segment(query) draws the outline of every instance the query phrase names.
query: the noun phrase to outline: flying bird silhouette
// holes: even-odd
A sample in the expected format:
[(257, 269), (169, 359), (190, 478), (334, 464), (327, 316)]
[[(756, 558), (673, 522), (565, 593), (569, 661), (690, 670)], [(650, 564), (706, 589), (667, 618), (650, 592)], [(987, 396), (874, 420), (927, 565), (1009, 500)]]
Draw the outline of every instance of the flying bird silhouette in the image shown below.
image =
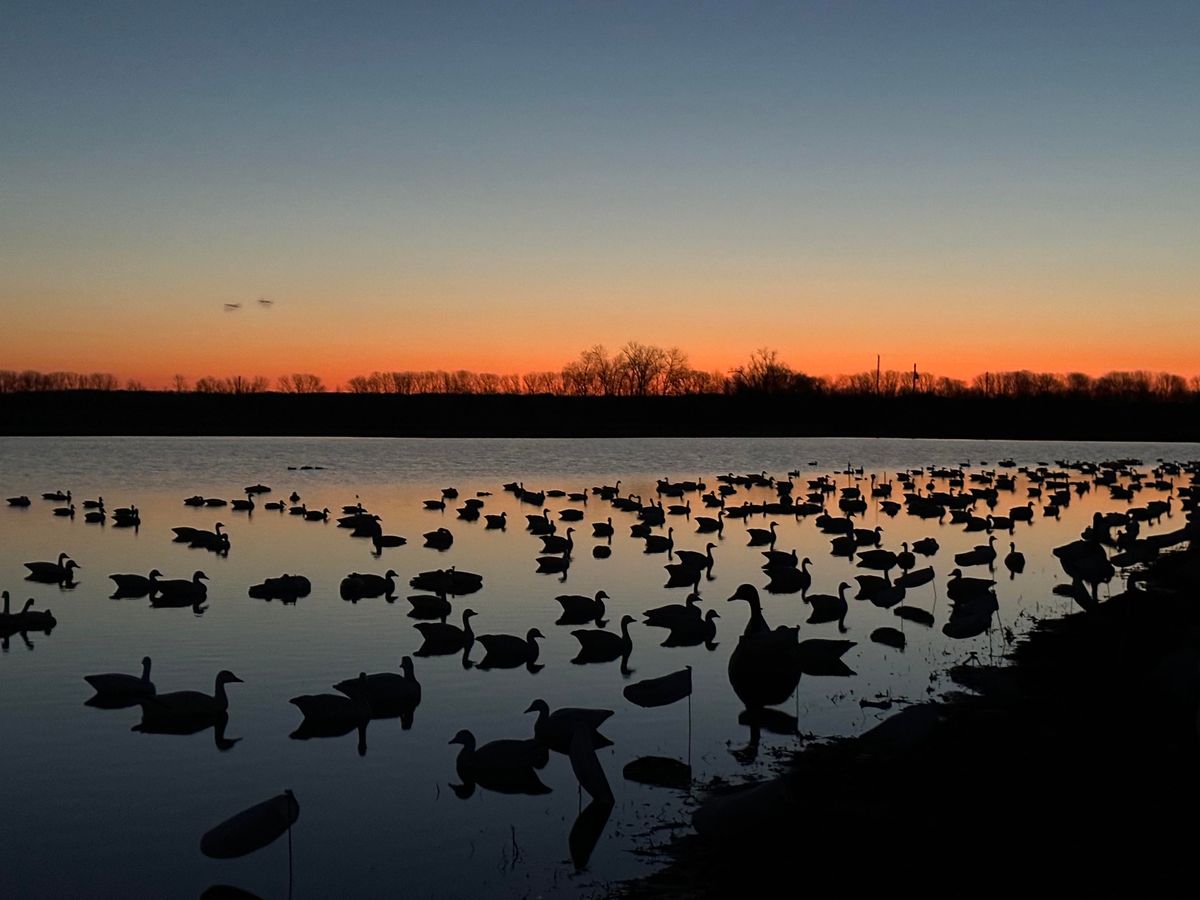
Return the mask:
[(266, 309), (272, 308), (274, 301), (264, 297), (260, 297), (257, 301), (260, 306)]
[(241, 306), (241, 303), (224, 303), (224, 311), (229, 312), (240, 310)]

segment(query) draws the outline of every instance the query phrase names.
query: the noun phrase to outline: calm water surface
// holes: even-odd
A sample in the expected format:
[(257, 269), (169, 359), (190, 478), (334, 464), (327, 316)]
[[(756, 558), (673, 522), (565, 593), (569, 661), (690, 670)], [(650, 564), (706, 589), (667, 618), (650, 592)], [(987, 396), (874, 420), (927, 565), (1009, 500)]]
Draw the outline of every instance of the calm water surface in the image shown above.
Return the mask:
[[(199, 835), (229, 814), (288, 787), (301, 801), (295, 840), (294, 896), (520, 897), (599, 894), (610, 882), (644, 873), (654, 862), (631, 851), (661, 844), (687, 826), (688, 795), (623, 779), (625, 763), (646, 755), (687, 758), (687, 706), (645, 710), (624, 701), (623, 685), (692, 665), (694, 674), (691, 758), (697, 780), (760, 776), (780, 753), (802, 745), (799, 734), (750, 731), (725, 674), (729, 655), (747, 621), (747, 606), (724, 602), (741, 582), (765, 585), (758, 548), (746, 547), (745, 523), (728, 521), (703, 599), (720, 613), (717, 648), (660, 648), (667, 632), (634, 624), (630, 677), (617, 664), (573, 665), (572, 627), (556, 626), (558, 593), (609, 593), (609, 620), (684, 598), (685, 590), (664, 590), (666, 556), (646, 555), (627, 529), (634, 519), (591, 496), (567, 580), (534, 573), (541, 543), (524, 531), (524, 514), (538, 511), (501, 490), (503, 481), (574, 491), (614, 482), (649, 499), (658, 477), (701, 479), (715, 490), (717, 473), (801, 471), (803, 479), (851, 465), (881, 474), (930, 464), (988, 466), (1010, 456), (1020, 465), (1127, 457), (1176, 460), (1200, 459), (1200, 445), (861, 440), (371, 440), (337, 439), (1, 438), (0, 497), (29, 494), (30, 509), (0, 508), (0, 587), (52, 609), (59, 623), (50, 635), (13, 636), (0, 656), (0, 735), (7, 781), (0, 821), (0, 897), (196, 897), (212, 883), (234, 884), (265, 897), (287, 896), (287, 849), (283, 841), (244, 859), (216, 862), (199, 854)], [(1013, 537), (1029, 563), (1014, 581), (998, 568), (1000, 610), (991, 633), (959, 642), (943, 637), (944, 583), (955, 553), (987, 540), (958, 526), (868, 511), (861, 523), (883, 526), (885, 547), (932, 534), (940, 543), (935, 584), (908, 593), (939, 618), (934, 630), (902, 622), (889, 611), (852, 600), (848, 621), (852, 678), (803, 678), (775, 730), (810, 735), (857, 734), (887, 714), (860, 708), (860, 698), (927, 699), (947, 687), (939, 674), (953, 662), (1002, 654), (1006, 628), (1018, 633), (1036, 617), (1072, 612), (1070, 602), (1050, 592), (1063, 575), (1048, 550), (1075, 538), (1094, 512), (1127, 506), (1095, 491), (1072, 503), (1059, 521), (1038, 517)], [(543, 631), (540, 672), (465, 669), (457, 656), (415, 660), (424, 695), (409, 729), (398, 718), (371, 722), (363, 757), (353, 736), (303, 741), (288, 737), (302, 719), (288, 699), (365, 672), (392, 670), (421, 644), (404, 597), (412, 574), (453, 565), (484, 575), (483, 591), (454, 601), (455, 616), (470, 605), (476, 633)], [(585, 869), (573, 865), (567, 839), (582, 805), (569, 762), (556, 754), (540, 775), (552, 791), (542, 796), (456, 795), (454, 732), (468, 727), (480, 741), (530, 737), (534, 717), (522, 712), (538, 696), (550, 703), (615, 709), (604, 729), (615, 745), (599, 753), (617, 800)], [(138, 734), (139, 709), (90, 709), (85, 673), (138, 670), (142, 655), (152, 656), (158, 690), (211, 689), (215, 672), (228, 667), (245, 681), (230, 687), (229, 748), (219, 750), (212, 730), (188, 736)], [(275, 489), (259, 503), (298, 492), (311, 510), (361, 502), (410, 543), (373, 558), (369, 544), (334, 526), (258, 509), (253, 514), (183, 507), (191, 494), (231, 498), (260, 480)], [(203, 569), (211, 578), (206, 610), (151, 609), (147, 600), (113, 600), (109, 572), (146, 572), (155, 566), (172, 579)], [(829, 538), (807, 521), (781, 517), (777, 547), (813, 557), (814, 591), (829, 593), (864, 570), (829, 554)], [(40, 493), (58, 489), (143, 511), (138, 532), (55, 518)], [(421, 506), (450, 485), (465, 499), (486, 490), (484, 513), (508, 510), (510, 529), (500, 533)], [(340, 600), (338, 584), (349, 571), (384, 573), (390, 566), (401, 574), (398, 602)], [(284, 572), (308, 575), (314, 591), (294, 606), (249, 599), (247, 586)], [(63, 550), (84, 566), (73, 590), (24, 582), (24, 561), (53, 559)], [(217, 520), (227, 524), (233, 551), (225, 558), (171, 542), (173, 525), (211, 529)], [(771, 625), (802, 623), (808, 613), (798, 596), (764, 596), (764, 612)], [(611, 516), (617, 531), (608, 560), (593, 559), (590, 523)], [(903, 653), (868, 641), (879, 625), (903, 626), (909, 644)], [(686, 519), (671, 519), (678, 549), (703, 549), (705, 540)], [(422, 532), (450, 527), (456, 543), (444, 553), (421, 547)], [(997, 513), (1026, 502), (1024, 479), (1012, 496), (1002, 493)], [(836, 625), (803, 625), (801, 637), (837, 637)], [(729, 502), (770, 500), (765, 489), (741, 490)], [(1143, 533), (1178, 527), (1168, 518)]]

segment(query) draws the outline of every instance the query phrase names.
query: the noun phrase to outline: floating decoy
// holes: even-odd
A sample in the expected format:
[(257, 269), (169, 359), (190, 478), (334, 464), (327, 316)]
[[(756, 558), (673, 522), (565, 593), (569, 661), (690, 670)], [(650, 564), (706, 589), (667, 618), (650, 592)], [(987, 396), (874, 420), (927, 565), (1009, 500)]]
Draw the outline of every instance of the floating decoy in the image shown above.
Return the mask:
[(768, 545), (773, 548), (776, 541), (776, 533), (777, 523), (772, 521), (767, 529), (749, 528), (747, 532), (749, 539), (748, 546), (757, 546)]
[(571, 662), (578, 663), (609, 662), (619, 659), (627, 659), (633, 650), (632, 640), (627, 627), (636, 621), (632, 616), (626, 615), (620, 621), (620, 634), (600, 629), (586, 629), (571, 631), (572, 636), (580, 643), (580, 649)]
[(773, 567), (766, 570), (770, 580), (765, 589), (770, 593), (800, 593), (803, 597), (811, 585), (812, 577), (807, 567), (811, 562), (806, 556), (803, 560), (800, 568), (786, 567)]
[(264, 504), (264, 509), (282, 512), (288, 508), (288, 505), (286, 501), (281, 500), (279, 501), (270, 501)]
[(237, 511), (243, 511), (252, 512), (255, 506), (252, 494), (248, 493), (245, 499), (236, 499), (231, 501), (230, 505), (232, 510)]
[(414, 626), (423, 636), (423, 644), (413, 655), (420, 656), (429, 656), (453, 654), (469, 648), (474, 643), (475, 637), (469, 620), (476, 615), (475, 611), (468, 608), (462, 612), (462, 627), (442, 622), (434, 623), (427, 622), (419, 623)]
[(719, 613), (713, 609), (708, 609), (703, 617), (697, 616), (686, 619), (682, 618), (674, 622), (669, 626), (670, 632), (661, 645), (665, 647), (687, 647), (705, 644), (710, 650), (715, 649), (716, 626), (715, 619), (719, 618)]
[(977, 545), (971, 550), (955, 554), (954, 560), (957, 565), (964, 567), (979, 565), (986, 565), (991, 566), (997, 556), (994, 548), (994, 544), (997, 538), (993, 535), (988, 537), (988, 543), (983, 545)]
[(410, 617), (415, 618), (444, 620), (452, 611), (451, 605), (444, 595), (420, 594), (418, 595), (411, 595), (406, 598), (412, 608), (409, 613)]
[(441, 527), (435, 531), (424, 533), (425, 547), (443, 551), (447, 550), (452, 546), (454, 539), (453, 535), (447, 528)]
[(947, 596), (954, 601), (968, 601), (974, 598), (988, 594), (995, 588), (995, 580), (963, 577), (961, 570), (956, 568), (950, 574), (950, 579), (947, 584)]
[(390, 602), (394, 600), (395, 590), (395, 578), (399, 576), (394, 569), (390, 569), (382, 576), (371, 573), (351, 573), (340, 582), (340, 594), (343, 599), (354, 602), (360, 599), (377, 597), (382, 596)]
[(927, 611), (918, 607), (904, 605), (894, 608), (893, 613), (903, 619), (930, 627), (934, 625), (935, 620), (933, 615)]
[(456, 760), (456, 771), (463, 785), (451, 785), (460, 798), (470, 797), (476, 785), (500, 793), (537, 795), (549, 793), (551, 789), (543, 783), (535, 771), (545, 765), (548, 751), (533, 740), (498, 740), (479, 746), (472, 732), (463, 728), (448, 743), (462, 745)]
[(674, 555), (680, 563), (697, 569), (711, 571), (715, 562), (712, 551), (717, 545), (710, 542), (706, 544), (705, 552), (682, 550), (675, 551)]
[(482, 588), (483, 579), (480, 575), (452, 567), (446, 570), (435, 570), (422, 572), (412, 578), (409, 583), (411, 587), (436, 593), (456, 596), (474, 593)]
[(271, 492), (271, 488), (258, 482), (257, 484), (243, 488), (243, 492), (247, 494), (258, 494)]
[(270, 799), (242, 811), (211, 829), (202, 837), (200, 845), (201, 852), (210, 858), (223, 859), (241, 857), (268, 845), (290, 829), (297, 820), (299, 813), (298, 803), (289, 789)]
[(9, 506), (20, 508), (29, 507), (31, 504), (30, 497), (23, 495), (20, 496), (7, 498), (7, 502)]
[(673, 528), (668, 528), (668, 534), (665, 536), (651, 534), (644, 537), (644, 553), (654, 553), (671, 552), (674, 546), (673, 535)]
[(60, 489), (59, 491), (48, 493), (42, 493), (42, 499), (59, 502), (69, 502), (72, 497), (71, 490), (63, 493)]
[(496, 634), (480, 635), (475, 639), (484, 647), (485, 655), (478, 665), (480, 669), (501, 668), (514, 668), (522, 665), (533, 667), (536, 663), (539, 653), (537, 640), (545, 638), (538, 628), (530, 628), (525, 638), (506, 634)]
[(205, 503), (205, 499), (199, 495), (194, 495), (183, 500), (184, 505), (192, 507), (202, 507)]
[(152, 594), (157, 591), (157, 579), (163, 574), (157, 569), (152, 569), (148, 576), (144, 576), (136, 574), (113, 574), (108, 577), (115, 582), (116, 588), (112, 598), (135, 597), (140, 597)]
[(592, 523), (593, 536), (599, 538), (611, 538), (614, 533), (612, 522), (612, 518), (608, 517), (606, 522), (600, 522)]
[(693, 620), (699, 621), (702, 613), (696, 605), (701, 599), (698, 593), (693, 592), (688, 595), (684, 604), (671, 604), (644, 611), (644, 626), (672, 628), (676, 625)]
[(328, 520), (330, 510), (326, 507), (320, 511), (310, 510), (306, 510), (304, 513), (304, 517), (306, 521), (320, 521), (324, 522)]
[[(26, 631), (43, 631), (48, 634), (57, 624), (57, 620), (49, 609), (43, 610), (33, 610), (32, 608), (35, 602), (33, 598), (28, 598), (21, 612), (9, 617), (9, 627), (16, 626), (17, 630)], [(7, 610), (7, 592), (4, 596)]]
[(571, 562), (571, 557), (567, 556), (543, 556), (536, 559), (537, 566), (536, 571), (541, 574), (557, 574), (562, 573), (564, 582)]
[(538, 716), (534, 725), (534, 737), (542, 745), (551, 750), (568, 755), (572, 737), (577, 727), (581, 725), (589, 730), (592, 744), (595, 749), (611, 746), (613, 742), (597, 730), (613, 714), (613, 710), (565, 707), (551, 712), (545, 700), (539, 698), (532, 702), (524, 713), (537, 712)]
[(763, 551), (762, 555), (765, 561), (762, 567), (765, 570), (785, 568), (795, 568), (799, 565), (798, 550), (794, 549), (788, 552), (773, 550)]
[(875, 549), (858, 553), (858, 567), (888, 572), (898, 564), (898, 557), (894, 552), (880, 549)]
[(542, 552), (548, 554), (565, 554), (569, 556), (574, 547), (572, 536), (574, 529), (573, 527), (568, 527), (565, 532), (565, 536), (551, 535), (541, 535), (540, 538), (543, 543)]
[(1005, 556), (1004, 563), (1012, 578), (1023, 572), (1025, 565), (1025, 559), (1024, 554), (1016, 550), (1015, 542), (1010, 542), (1010, 552)]
[(871, 633), (870, 637), (871, 641), (902, 651), (906, 648), (906, 638), (903, 632), (897, 629), (886, 626), (874, 629)]
[(912, 544), (912, 550), (916, 553), (926, 556), (931, 556), (936, 554), (939, 549), (939, 545), (935, 538), (929, 537), (918, 540)]
[(355, 726), (371, 717), (371, 708), (366, 698), (368, 692), (367, 681), (368, 677), (365, 672), (359, 675), (352, 693), (303, 695), (292, 698), (288, 701), (299, 709), (308, 724), (327, 726), (339, 728), (345, 725)]
[(202, 582), (208, 579), (204, 571), (196, 570), (191, 579), (156, 580), (155, 585), (158, 596), (157, 600), (153, 597), (151, 602), (160, 605), (193, 605), (201, 603), (207, 596), (207, 587)]
[(30, 571), (27, 580), (50, 584), (64, 584), (73, 580), (72, 571), (80, 566), (65, 553), (60, 553), (57, 563), (39, 561), (23, 564)]
[(719, 535), (723, 534), (723, 521), (726, 513), (721, 508), (716, 518), (710, 517), (696, 517), (695, 520), (697, 533), (715, 533)]
[(305, 516), (307, 513), (307, 508), (305, 504), (291, 506), (288, 510), (288, 515), (301, 516)]
[(506, 527), (506, 512), (502, 511), (499, 515), (493, 515), (491, 514), (485, 515), (486, 528), (492, 530), (504, 530)]
[(349, 697), (364, 700), (369, 704), (373, 717), (398, 709), (411, 709), (419, 705), (421, 698), (421, 686), (415, 677), (412, 657), (404, 656), (399, 664), (403, 674), (392, 672), (373, 673), (362, 678), (343, 681), (333, 685), (334, 689)]
[(430, 510), (445, 511), (445, 502), (441, 498), (436, 500), (426, 500), (422, 502), (425, 509)]
[(92, 687), (98, 697), (119, 699), (144, 697), (154, 695), (156, 691), (155, 686), (150, 679), (151, 661), (148, 656), (142, 659), (142, 672), (140, 676), (118, 673), (108, 673), (84, 676), (84, 680)]
[(307, 577), (299, 575), (285, 574), (277, 578), (268, 578), (262, 583), (251, 586), (247, 592), (251, 598), (270, 600), (278, 599), (286, 604), (295, 603), (298, 598), (307, 597), (311, 591), (311, 582)]
[(896, 586), (908, 589), (918, 587), (933, 581), (936, 576), (932, 567), (927, 567), (920, 569), (915, 569), (905, 572), (895, 580)]
[(213, 719), (225, 715), (228, 709), (228, 699), (225, 686), (231, 683), (242, 683), (241, 679), (228, 670), (222, 670), (216, 675), (214, 693), (210, 695), (197, 691), (177, 691), (144, 698), (140, 701), (145, 719)]
[(582, 595), (560, 595), (555, 598), (562, 608), (562, 612), (556, 624), (585, 624), (591, 621), (600, 622), (605, 612), (604, 599), (610, 599), (605, 590), (598, 590), (593, 598)]
[(769, 634), (770, 630), (761, 612), (761, 602), (756, 588), (752, 585), (744, 583), (737, 588), (734, 594), (726, 599), (730, 602), (737, 600), (742, 600), (748, 603), (751, 611), (749, 619), (743, 633), (744, 635)]
[(848, 607), (844, 592), (850, 588), (849, 583), (843, 582), (839, 584), (837, 596), (820, 594), (808, 595), (802, 601), (812, 606), (812, 612), (807, 620), (808, 624), (819, 624), (833, 622), (838, 622), (839, 631), (844, 633), (848, 630), (844, 622)]
[(76, 512), (76, 508), (74, 504), (69, 505), (71, 506), (52, 509), (52, 514), (57, 517), (67, 517), (74, 518)]

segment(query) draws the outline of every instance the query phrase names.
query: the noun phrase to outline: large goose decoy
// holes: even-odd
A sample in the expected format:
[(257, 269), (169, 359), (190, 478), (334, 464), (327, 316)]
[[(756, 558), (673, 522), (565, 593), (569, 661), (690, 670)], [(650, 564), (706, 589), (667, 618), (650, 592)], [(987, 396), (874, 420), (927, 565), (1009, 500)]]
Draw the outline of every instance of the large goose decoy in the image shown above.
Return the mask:
[(684, 604), (671, 604), (653, 608), (644, 612), (644, 625), (652, 627), (663, 627), (672, 629), (679, 625), (695, 620), (701, 621), (701, 613), (696, 604), (702, 600), (697, 592), (691, 592), (687, 597)]
[(698, 569), (707, 571), (710, 575), (715, 562), (712, 551), (717, 545), (709, 541), (704, 552), (685, 550), (678, 550), (673, 554), (681, 564)]
[(748, 546), (759, 546), (768, 545), (773, 548), (776, 541), (776, 533), (777, 523), (773, 521), (770, 524), (768, 529), (753, 528), (747, 529), (748, 541)]
[(757, 589), (752, 585), (743, 582), (737, 589), (733, 595), (729, 597), (727, 601), (743, 600), (749, 604), (751, 610), (749, 619), (743, 633), (746, 636), (758, 634), (771, 634), (770, 629), (766, 622), (761, 609), (761, 603)]
[(377, 717), (399, 710), (412, 710), (421, 702), (421, 686), (415, 677), (412, 657), (403, 656), (400, 666), (403, 674), (392, 672), (372, 673), (364, 679), (359, 678), (342, 681), (334, 685), (334, 689), (349, 697), (364, 700), (370, 705), (372, 715)]
[(57, 563), (41, 561), (23, 563), (29, 571), (27, 580), (50, 584), (64, 584), (73, 580), (72, 570), (81, 567), (65, 553), (60, 553)]
[(1023, 572), (1025, 567), (1025, 555), (1015, 548), (1015, 542), (1010, 542), (1010, 551), (1006, 556), (1003, 563), (1010, 572), (1010, 578), (1015, 578), (1015, 575)]
[(382, 576), (371, 573), (351, 573), (340, 582), (340, 594), (343, 599), (355, 602), (359, 599), (383, 596), (389, 602), (393, 601), (395, 596), (395, 579), (398, 574), (394, 569), (390, 569)]
[(669, 527), (667, 536), (649, 534), (644, 537), (644, 553), (671, 553), (674, 547), (673, 534), (673, 528)]
[(537, 640), (544, 639), (544, 635), (536, 628), (530, 628), (525, 638), (506, 634), (496, 634), (480, 635), (475, 639), (484, 647), (485, 655), (478, 665), (480, 669), (501, 668), (514, 668), (524, 665), (532, 671), (542, 668), (535, 665), (539, 654)]
[(696, 616), (686, 619), (679, 619), (669, 626), (671, 631), (660, 646), (667, 647), (687, 647), (705, 644), (709, 650), (715, 649), (716, 626), (715, 619), (720, 617), (716, 610), (710, 609), (702, 617)]
[(301, 695), (288, 700), (300, 710), (304, 718), (304, 724), (291, 736), (300, 739), (325, 735), (321, 733), (329, 729), (336, 729), (342, 734), (367, 721), (371, 716), (371, 708), (366, 698), (368, 677), (364, 671), (356, 680), (353, 693)]
[(105, 699), (122, 699), (152, 696), (156, 693), (156, 687), (150, 679), (151, 660), (148, 656), (142, 658), (142, 674), (139, 676), (121, 673), (107, 673), (84, 676), (84, 680), (92, 687), (98, 697)]
[(208, 577), (202, 570), (196, 570), (190, 580), (185, 579), (157, 580), (156, 585), (158, 597), (150, 599), (152, 604), (162, 606), (177, 606), (196, 605), (204, 601), (207, 596), (207, 586), (203, 583)]
[(770, 593), (801, 593), (802, 599), (811, 585), (812, 577), (807, 567), (811, 564), (811, 560), (805, 556), (800, 567), (772, 567), (765, 569), (770, 580), (765, 589)]
[[(47, 634), (57, 625), (57, 621), (49, 609), (43, 610), (32, 610), (35, 601), (33, 598), (28, 598), (21, 611), (13, 615), (7, 615), (0, 622), (0, 627), (6, 627), (10, 631), (43, 631)], [(8, 608), (8, 593), (4, 591), (5, 610), (7, 614)]]
[(507, 516), (506, 511), (502, 511), (499, 515), (489, 514), (485, 514), (485, 528), (491, 530), (506, 530)]
[(222, 670), (216, 675), (214, 693), (210, 695), (197, 691), (177, 691), (144, 698), (140, 701), (145, 720), (214, 720), (224, 716), (228, 710), (228, 699), (225, 686), (231, 683), (242, 683), (241, 679), (228, 670)]
[(420, 594), (416, 595), (410, 595), (406, 598), (412, 609), (408, 614), (410, 618), (443, 621), (452, 613), (452, 607), (444, 594)]
[(568, 527), (565, 532), (565, 536), (551, 535), (540, 535), (543, 545), (542, 552), (548, 554), (563, 554), (570, 555), (574, 547), (572, 535), (575, 530), (573, 527)]

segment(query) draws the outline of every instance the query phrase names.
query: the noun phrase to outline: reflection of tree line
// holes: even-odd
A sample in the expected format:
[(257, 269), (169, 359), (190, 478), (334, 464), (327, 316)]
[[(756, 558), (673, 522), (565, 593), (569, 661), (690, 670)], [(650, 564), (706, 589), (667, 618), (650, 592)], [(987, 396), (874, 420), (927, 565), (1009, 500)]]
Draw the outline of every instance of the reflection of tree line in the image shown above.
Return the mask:
[[(877, 369), (839, 376), (813, 376), (793, 369), (773, 350), (761, 347), (744, 363), (725, 372), (694, 369), (682, 349), (630, 342), (612, 354), (600, 344), (587, 349), (558, 370), (505, 374), (459, 370), (412, 370), (378, 371), (350, 378), (339, 390), (360, 394), (397, 394), (528, 395), (641, 397), (719, 394), (890, 396), (913, 395), (1022, 398), (1051, 397), (1175, 401), (1200, 395), (1200, 377), (1142, 370), (1114, 371), (1095, 377), (1080, 372), (1054, 373), (1025, 370), (984, 372), (967, 381), (917, 370)], [(203, 376), (192, 382), (184, 375), (174, 375), (167, 389), (173, 392), (234, 395), (267, 393), (314, 394), (328, 391), (321, 377), (311, 373), (289, 373), (272, 380), (262, 375)], [(0, 370), (0, 394), (76, 390), (113, 391), (121, 388), (113, 374)], [(146, 390), (142, 383), (132, 379), (125, 384), (125, 390)]]

